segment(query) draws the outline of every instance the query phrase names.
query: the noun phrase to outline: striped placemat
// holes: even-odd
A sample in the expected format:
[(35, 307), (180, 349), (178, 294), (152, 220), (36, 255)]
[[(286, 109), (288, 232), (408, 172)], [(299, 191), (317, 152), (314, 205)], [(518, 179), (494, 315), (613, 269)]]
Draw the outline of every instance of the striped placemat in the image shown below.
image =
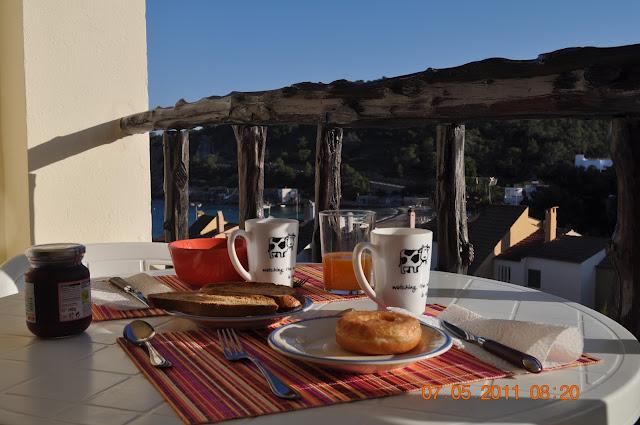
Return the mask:
[[(264, 379), (250, 362), (229, 362), (224, 357), (215, 330), (203, 330), (172, 332), (158, 334), (153, 342), (155, 348), (175, 366), (169, 369), (158, 369), (150, 366), (146, 352), (120, 338), (118, 343), (145, 376), (161, 394), (185, 424), (200, 424), (276, 413), (394, 395), (421, 390), (424, 385), (439, 385), (462, 384), (488, 379), (494, 379), (510, 376), (508, 372), (496, 368), (454, 347), (441, 356), (418, 362), (408, 368), (377, 374), (354, 374), (321, 368), (285, 357), (269, 348), (266, 339), (269, 331), (242, 331), (238, 334), (246, 351), (263, 361), (272, 372), (299, 392), (302, 399), (294, 401), (279, 399), (271, 393)], [(584, 355), (581, 359), (565, 367), (594, 363), (599, 359)], [(428, 305), (425, 314), (436, 316), (446, 307), (439, 305)]]
[[(344, 296), (332, 294), (323, 290), (322, 264), (306, 264), (304, 265), (298, 265), (295, 270), (294, 279), (299, 280), (306, 279), (307, 281), (303, 287), (298, 289), (300, 294), (309, 297), (314, 303), (322, 303), (340, 300), (365, 297), (365, 295)], [(168, 314), (164, 310), (158, 309), (122, 310), (111, 308), (105, 305), (100, 305), (92, 304), (93, 321), (98, 321), (115, 320), (159, 316)], [(198, 289), (188, 285), (180, 280), (176, 275), (168, 275), (166, 276), (154, 276), (161, 282), (177, 291), (192, 290)]]

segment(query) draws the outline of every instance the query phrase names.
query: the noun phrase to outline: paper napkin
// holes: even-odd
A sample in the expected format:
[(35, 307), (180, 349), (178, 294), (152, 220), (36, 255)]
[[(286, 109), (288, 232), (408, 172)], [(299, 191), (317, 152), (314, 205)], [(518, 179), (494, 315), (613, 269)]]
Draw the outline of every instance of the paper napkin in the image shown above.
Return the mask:
[[(109, 307), (120, 310), (143, 309), (147, 307), (132, 296), (125, 293), (107, 281), (108, 280), (92, 280), (92, 303), (99, 305), (106, 305)], [(155, 278), (145, 273), (140, 273), (123, 279), (140, 291), (146, 296), (151, 293), (173, 292), (169, 286), (165, 285)]]
[[(580, 330), (576, 327), (564, 326), (552, 324), (487, 318), (460, 306), (453, 304), (441, 313), (438, 318), (426, 318), (431, 323), (439, 326), (440, 320), (445, 320), (479, 336), (497, 341), (503, 344), (534, 356), (542, 362), (544, 368), (554, 368), (577, 360), (583, 354), (584, 342)], [(522, 369), (516, 367), (472, 343), (455, 339), (456, 346), (463, 349), (478, 358), (501, 369), (515, 373), (525, 373)]]

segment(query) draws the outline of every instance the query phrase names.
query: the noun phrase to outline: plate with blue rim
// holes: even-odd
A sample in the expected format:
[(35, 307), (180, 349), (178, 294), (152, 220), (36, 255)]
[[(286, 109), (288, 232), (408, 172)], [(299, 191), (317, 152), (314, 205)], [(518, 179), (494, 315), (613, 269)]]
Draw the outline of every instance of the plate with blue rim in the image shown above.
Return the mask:
[(441, 330), (421, 322), (422, 334), (422, 339), (417, 347), (405, 353), (393, 355), (362, 355), (349, 352), (338, 345), (335, 338), (336, 323), (341, 317), (335, 316), (308, 319), (285, 325), (271, 332), (268, 338), (268, 342), (271, 348), (277, 352), (287, 357), (324, 367), (358, 373), (377, 373), (405, 367), (419, 361), (439, 356), (449, 350), (452, 345), (452, 338)]

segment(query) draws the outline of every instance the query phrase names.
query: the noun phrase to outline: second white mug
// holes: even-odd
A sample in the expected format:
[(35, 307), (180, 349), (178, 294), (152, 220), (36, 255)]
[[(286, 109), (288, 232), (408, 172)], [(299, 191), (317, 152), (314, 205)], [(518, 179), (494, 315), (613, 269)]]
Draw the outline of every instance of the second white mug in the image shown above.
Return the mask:
[[(297, 240), (299, 224), (297, 220), (274, 218), (265, 218), (261, 219), (250, 219), (245, 221), (245, 230), (238, 229), (232, 232), (227, 243), (229, 255), (232, 263), (237, 272), (247, 281), (269, 282), (282, 285), (291, 286), (296, 262), (297, 250)], [(238, 236), (246, 239), (249, 264), (249, 271), (242, 266), (235, 251), (235, 240)]]
[[(371, 231), (371, 242), (359, 243), (354, 250), (352, 260), (356, 278), (360, 286), (366, 294), (382, 308), (390, 306), (403, 308), (417, 314), (423, 314), (425, 309), (430, 272), (432, 241), (432, 232), (424, 229), (402, 228), (379, 228)], [(361, 258), (364, 250), (371, 250), (375, 285), (375, 291), (363, 272)]]

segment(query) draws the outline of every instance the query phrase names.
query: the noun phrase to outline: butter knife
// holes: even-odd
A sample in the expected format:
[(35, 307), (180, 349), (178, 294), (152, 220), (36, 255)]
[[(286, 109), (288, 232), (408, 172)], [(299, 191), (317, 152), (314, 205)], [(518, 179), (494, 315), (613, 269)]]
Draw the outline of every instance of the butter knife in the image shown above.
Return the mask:
[(115, 286), (124, 292), (130, 295), (135, 298), (142, 303), (148, 308), (151, 308), (148, 301), (143, 293), (123, 279), (119, 277), (115, 277), (108, 279), (108, 282)]
[(502, 344), (496, 341), (477, 336), (449, 322), (442, 320), (441, 322), (444, 329), (451, 334), (456, 337), (480, 346), (485, 350), (509, 362), (514, 365), (533, 373), (539, 373), (543, 371), (543, 367), (540, 361), (535, 357), (515, 349)]

